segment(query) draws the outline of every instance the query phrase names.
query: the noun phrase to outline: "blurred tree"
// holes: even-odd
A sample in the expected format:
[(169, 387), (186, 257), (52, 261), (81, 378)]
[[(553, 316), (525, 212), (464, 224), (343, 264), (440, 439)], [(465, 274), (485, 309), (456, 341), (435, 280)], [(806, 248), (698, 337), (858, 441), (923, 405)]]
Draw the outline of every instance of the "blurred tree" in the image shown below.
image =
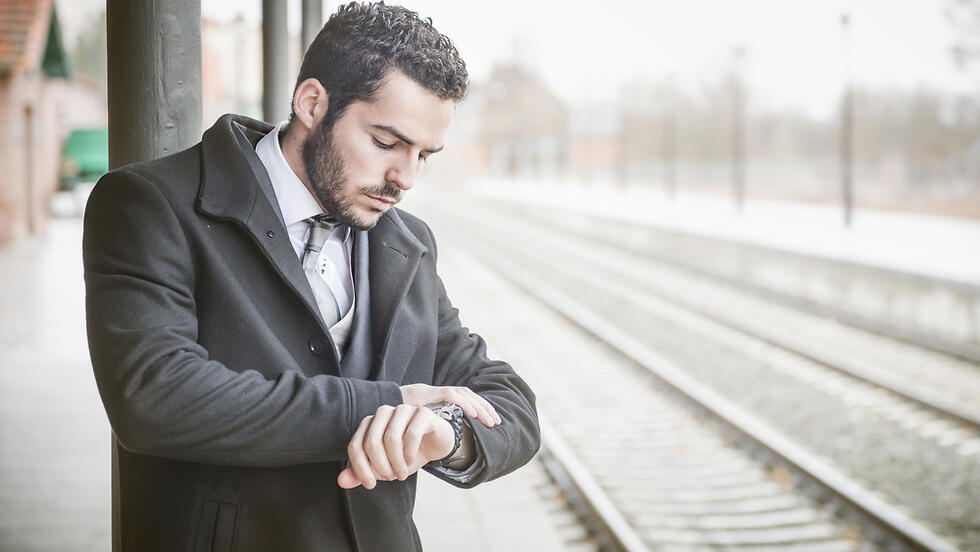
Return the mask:
[(957, 36), (951, 49), (951, 54), (957, 66), (963, 70), (980, 60), (980, 0), (948, 0), (946, 11), (946, 16), (957, 31)]
[(855, 160), (859, 186), (866, 204), (975, 216), (980, 215), (980, 103), (976, 97), (956, 96), (934, 90), (922, 88), (911, 91), (895, 90), (879, 91), (860, 89), (855, 91)]

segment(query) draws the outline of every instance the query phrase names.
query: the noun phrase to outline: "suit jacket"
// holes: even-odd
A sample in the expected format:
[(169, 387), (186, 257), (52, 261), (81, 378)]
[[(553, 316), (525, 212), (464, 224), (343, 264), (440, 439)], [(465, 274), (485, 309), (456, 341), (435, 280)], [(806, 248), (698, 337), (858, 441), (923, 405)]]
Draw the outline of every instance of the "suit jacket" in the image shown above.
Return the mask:
[(401, 403), (399, 384), (467, 385), (494, 405), (504, 422), (490, 429), (475, 421), (471, 425), (486, 468), (465, 484), (439, 471), (435, 475), (463, 487), (501, 476), (528, 462), (540, 444), (533, 393), (508, 364), (486, 358), (484, 340), (463, 328), (436, 272), (436, 249), (432, 233), (422, 221), (400, 210), (388, 211), (371, 231), (355, 233), (353, 270), (357, 297), (350, 347), (341, 366), (283, 224), (265, 171), (254, 152), (255, 142), (272, 127), (243, 117), (225, 115), (192, 148), (158, 160), (126, 166), (105, 175), (96, 186), (86, 207), (83, 245), (88, 335), (96, 380), (117, 441), (121, 543), (124, 550), (238, 550), (242, 551), (409, 550), (421, 548), (412, 518), (416, 480), (382, 482), (372, 491), (339, 489), (335, 479), (345, 465), (347, 444), (361, 419), (383, 404)]

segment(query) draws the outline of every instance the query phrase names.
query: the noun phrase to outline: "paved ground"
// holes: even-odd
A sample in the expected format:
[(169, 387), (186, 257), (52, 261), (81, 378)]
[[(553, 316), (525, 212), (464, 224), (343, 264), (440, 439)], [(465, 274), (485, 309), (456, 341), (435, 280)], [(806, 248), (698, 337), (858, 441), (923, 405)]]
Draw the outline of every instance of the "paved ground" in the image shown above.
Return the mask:
[(574, 537), (580, 534), (580, 529), (571, 525), (576, 522), (569, 512), (550, 513), (548, 509), (560, 507), (557, 501), (540, 499), (535, 486), (546, 483), (547, 476), (537, 461), (500, 479), (469, 490), (459, 490), (426, 474), (420, 476), (415, 518), (425, 551), (510, 552), (520, 551), (551, 552), (588, 548), (568, 546), (563, 537)]
[(110, 501), (109, 428), (100, 402), (88, 359), (83, 320), (83, 285), (81, 277), (80, 224), (77, 219), (52, 220), (46, 239), (37, 239), (0, 250), (0, 442), (0, 550), (18, 552), (60, 550), (97, 551), (108, 550)]
[[(47, 236), (0, 250), (0, 467), (0, 552), (105, 551), (110, 549), (110, 432), (92, 374), (86, 347), (80, 253), (81, 225), (77, 218), (52, 219)], [(427, 551), (464, 549), (484, 552), (521, 550), (550, 551), (564, 550), (559, 531), (551, 526), (555, 519), (546, 511), (555, 504), (541, 501), (533, 488), (544, 480), (539, 466), (534, 465), (495, 482), (467, 491), (458, 490), (425, 474), (421, 477), (416, 518)]]

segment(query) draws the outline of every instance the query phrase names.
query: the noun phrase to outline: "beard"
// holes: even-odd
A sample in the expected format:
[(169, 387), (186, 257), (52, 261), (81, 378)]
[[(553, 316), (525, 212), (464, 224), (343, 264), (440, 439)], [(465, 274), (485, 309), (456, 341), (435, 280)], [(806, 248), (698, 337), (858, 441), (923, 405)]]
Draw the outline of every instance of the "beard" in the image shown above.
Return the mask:
[[(333, 124), (324, 119), (315, 129), (302, 146), (302, 161), (314, 194), (326, 211), (343, 224), (357, 230), (371, 230), (385, 211), (371, 208), (371, 216), (359, 215), (346, 195), (350, 187), (349, 174), (343, 157), (334, 145), (332, 132)], [(396, 202), (400, 200), (401, 189), (394, 185), (386, 182), (377, 186), (362, 188), (356, 192), (383, 198)]]

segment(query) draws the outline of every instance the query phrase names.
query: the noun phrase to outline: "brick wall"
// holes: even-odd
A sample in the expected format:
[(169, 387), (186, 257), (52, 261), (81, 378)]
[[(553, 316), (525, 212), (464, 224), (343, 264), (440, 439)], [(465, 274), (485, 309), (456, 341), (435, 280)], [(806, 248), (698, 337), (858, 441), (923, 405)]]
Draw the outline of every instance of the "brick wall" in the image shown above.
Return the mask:
[(47, 219), (47, 205), (57, 186), (62, 138), (60, 96), (64, 87), (62, 81), (49, 81), (38, 73), (17, 73), (0, 81), (0, 165), (3, 169), (0, 179), (0, 244), (8, 244), (32, 235), (43, 235)]

